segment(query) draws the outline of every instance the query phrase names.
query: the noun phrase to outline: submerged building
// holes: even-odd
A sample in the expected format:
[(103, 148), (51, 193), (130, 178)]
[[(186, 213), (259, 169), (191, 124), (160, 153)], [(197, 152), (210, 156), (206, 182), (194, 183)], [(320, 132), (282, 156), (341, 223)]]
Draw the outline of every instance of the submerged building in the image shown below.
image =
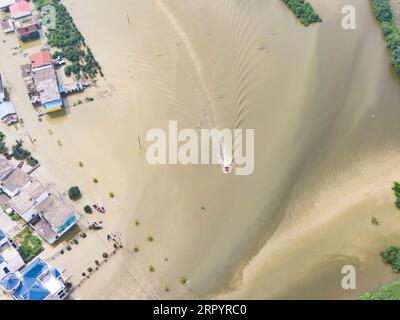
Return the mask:
[(14, 5), (16, 2), (16, 0), (0, 0), (0, 10), (5, 11), (10, 9), (10, 6)]
[(33, 78), (36, 86), (36, 90), (39, 95), (41, 104), (43, 108), (43, 113), (48, 113), (60, 110), (63, 108), (63, 101), (60, 94), (59, 89), (58, 80), (54, 69), (52, 65), (38, 68), (32, 70)]
[(6, 101), (5, 98), (5, 90), (3, 84), (2, 76), (0, 74), (0, 119), (5, 123), (8, 125), (18, 122), (18, 117), (15, 109), (12, 102), (10, 101)]
[(18, 37), (22, 42), (26, 42), (36, 40), (40, 38), (40, 29), (39, 25), (36, 20), (32, 17), (28, 17), (28, 18), (15, 21), (14, 26), (15, 31)]
[(3, 82), (1, 74), (0, 75), (0, 103), (4, 102), (5, 96), (5, 91), (3, 86)]
[(5, 205), (10, 208), (26, 222), (48, 242), (52, 244), (59, 239), (76, 224), (76, 218), (75, 211), (70, 207), (61, 199), (47, 190), (40, 182), (18, 168), (11, 166), (8, 160), (0, 158), (0, 191), (9, 199)]
[(40, 113), (42, 114), (49, 113), (61, 110), (64, 106), (60, 91), (58, 80), (53, 64), (51, 54), (47, 49), (29, 57), (30, 63), (22, 66), (22, 75), (31, 101), (33, 105), (40, 104), (41, 106)]
[(9, 16), (5, 16), (7, 17), (2, 18), (0, 23), (1, 25), (1, 27), (4, 33), (6, 34), (14, 32), (15, 30), (14, 26), (13, 21)]
[(5, 101), (2, 103), (0, 103), (0, 118), (5, 124), (10, 125), (18, 122), (18, 117), (15, 109), (11, 101)]
[(60, 238), (76, 224), (76, 218), (74, 210), (71, 208), (55, 195), (46, 190), (39, 181), (31, 178), (28, 174), (24, 173), (21, 169), (17, 168), (1, 183), (1, 190), (11, 198), (7, 204), (17, 214), (41, 235), (48, 243), (52, 244)]
[(10, 6), (9, 9), (10, 13), (10, 17), (15, 20), (25, 18), (32, 15), (32, 10), (29, 3), (25, 1), (18, 1)]

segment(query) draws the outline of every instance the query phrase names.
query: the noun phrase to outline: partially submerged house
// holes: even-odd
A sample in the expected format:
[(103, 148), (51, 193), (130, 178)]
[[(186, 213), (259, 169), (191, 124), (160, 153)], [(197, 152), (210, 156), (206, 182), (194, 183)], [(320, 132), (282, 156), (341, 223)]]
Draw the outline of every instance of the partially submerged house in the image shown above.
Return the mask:
[(50, 51), (46, 50), (30, 56), (30, 64), (22, 66), (22, 75), (32, 104), (41, 104), (42, 108), (40, 113), (49, 113), (60, 110), (64, 107), (63, 100), (61, 96), (57, 76), (52, 61)]
[(66, 284), (66, 280), (63, 278), (62, 273), (59, 269), (51, 266), (41, 258), (37, 257), (23, 269), (14, 273), (11, 273), (0, 282), (6, 292), (10, 293), (15, 300), (62, 300), (66, 298), (68, 294)]
[(0, 284), (4, 278), (10, 273), (14, 273), (22, 268), (25, 264), (22, 258), (19, 253), (18, 247), (5, 233), (5, 232), (0, 229)]
[(16, 2), (16, 0), (0, 0), (0, 10), (4, 11), (8, 11), (10, 10), (10, 6), (14, 5)]
[(60, 199), (54, 194), (50, 194), (45, 200), (38, 203), (36, 207), (39, 212), (38, 216), (31, 221), (32, 226), (51, 244), (56, 241), (76, 224), (76, 219), (75, 212)]
[(32, 15), (32, 11), (31, 7), (29, 3), (25, 1), (18, 1), (10, 6), (9, 9), (10, 13), (10, 17), (15, 20), (22, 19)]
[(3, 82), (1, 74), (0, 75), (0, 103), (4, 102), (5, 97), (5, 93), (4, 89)]
[(52, 57), (49, 50), (44, 50), (30, 56), (29, 57), (30, 63), (32, 66), (32, 68), (40, 68), (46, 66), (51, 66), (52, 64)]
[(7, 204), (10, 207), (24, 220), (29, 222), (40, 213), (36, 207), (37, 203), (38, 204), (50, 195), (45, 188), (36, 180), (31, 180), (25, 187), (21, 189), (19, 193), (12, 198)]
[(32, 17), (28, 17), (28, 18), (19, 20), (14, 23), (14, 28), (16, 33), (18, 37), (22, 42), (26, 42), (36, 40), (40, 38), (40, 29), (39, 25), (36, 20)]
[(20, 169), (16, 167), (7, 178), (2, 181), (1, 180), (0, 186), (1, 190), (9, 197), (12, 198), (16, 196), (20, 191), (32, 181), (31, 177)]
[(11, 101), (5, 101), (2, 103), (0, 103), (0, 118), (5, 124), (10, 125), (18, 122), (18, 117), (15, 109)]
[(21, 169), (17, 168), (0, 184), (2, 191), (10, 197), (7, 206), (9, 207), (25, 221), (31, 225), (46, 241), (52, 244), (56, 241), (76, 224), (76, 219), (75, 212), (59, 198), (45, 189), (39, 181), (31, 178), (28, 174), (24, 173)]
[(14, 168), (9, 161), (3, 158), (0, 158), (0, 181), (2, 181), (4, 180), (13, 172)]
[(13, 25), (13, 21), (9, 16), (5, 16), (7, 17), (2, 18), (0, 22), (1, 26), (2, 29), (5, 34), (11, 33), (15, 31), (14, 24)]
[(5, 101), (5, 91), (4, 89), (1, 74), (0, 76), (0, 119), (5, 123), (8, 125), (18, 122), (18, 117), (15, 109), (11, 101)]
[(32, 69), (33, 78), (36, 86), (36, 90), (40, 97), (40, 102), (43, 108), (43, 113), (49, 113), (61, 110), (63, 107), (63, 101), (60, 94), (59, 89), (58, 80), (54, 69), (52, 65), (38, 68)]
[[(15, 32), (20, 40), (23, 42), (26, 42), (39, 39), (41, 35), (40, 30), (41, 26), (37, 19), (33, 17), (31, 8), (29, 3), (25, 1), (14, 1), (9, 7), (10, 14), (8, 16), (1, 18), (1, 27), (4, 33), (8, 33)], [(5, 1), (4, 4), (5, 5), (10, 2)], [(0, 0), (0, 2), (4, 0)]]

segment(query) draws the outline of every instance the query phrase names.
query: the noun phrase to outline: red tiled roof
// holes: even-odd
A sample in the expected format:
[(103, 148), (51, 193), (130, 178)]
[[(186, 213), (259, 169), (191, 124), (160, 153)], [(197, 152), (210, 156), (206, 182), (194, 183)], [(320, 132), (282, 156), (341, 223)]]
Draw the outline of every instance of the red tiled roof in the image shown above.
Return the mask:
[(46, 50), (30, 56), (29, 59), (34, 68), (38, 68), (39, 67), (48, 65), (52, 64), (52, 58), (50, 52), (47, 50)]
[(11, 16), (13, 16), (19, 13), (26, 12), (30, 12), (31, 10), (31, 8), (28, 2), (24, 1), (20, 1), (10, 6), (10, 10)]
[(34, 32), (38, 31), (38, 28), (36, 24), (34, 24), (26, 27), (22, 27), (17, 29), (18, 34), (21, 36), (27, 35)]

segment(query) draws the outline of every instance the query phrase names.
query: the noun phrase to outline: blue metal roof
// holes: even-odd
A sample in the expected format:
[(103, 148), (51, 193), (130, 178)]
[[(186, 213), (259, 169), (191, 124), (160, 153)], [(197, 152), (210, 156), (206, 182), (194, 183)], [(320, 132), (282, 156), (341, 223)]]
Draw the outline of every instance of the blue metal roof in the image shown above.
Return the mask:
[(16, 112), (12, 103), (13, 102), (7, 101), (2, 102), (4, 103), (0, 103), (0, 119), (1, 119), (9, 115), (16, 114)]
[(56, 100), (45, 103), (42, 105), (43, 107), (46, 111), (50, 111), (54, 109), (58, 110), (59, 109), (63, 107), (63, 100), (61, 99), (57, 100)]
[(44, 272), (49, 269), (48, 264), (41, 259), (37, 257), (30, 265), (24, 269), (21, 273), (23, 277), (20, 284), (13, 294), (16, 299), (21, 300), (44, 300), (50, 293), (41, 283), (39, 280), (40, 275)]
[(3, 240), (6, 236), (2, 230), (0, 228), (0, 241)]
[(0, 264), (4, 262), (5, 261), (3, 257), (0, 255)]
[(9, 292), (15, 289), (20, 283), (20, 281), (17, 275), (13, 273), (8, 273), (1, 281), (1, 285), (4, 289), (5, 290)]

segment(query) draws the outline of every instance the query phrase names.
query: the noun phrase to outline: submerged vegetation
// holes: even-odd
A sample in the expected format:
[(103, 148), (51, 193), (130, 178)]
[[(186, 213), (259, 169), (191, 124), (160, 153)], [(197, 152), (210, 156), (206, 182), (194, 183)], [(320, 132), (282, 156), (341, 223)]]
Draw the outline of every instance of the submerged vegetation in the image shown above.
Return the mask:
[(34, 167), (38, 165), (39, 163), (39, 161), (31, 156), (27, 159), (27, 164), (31, 166), (32, 167)]
[[(359, 297), (360, 300), (400, 300), (400, 281), (396, 281), (391, 284), (381, 287), (377, 293), (372, 294), (368, 292)], [(384, 263), (389, 264), (395, 273), (400, 273), (400, 247), (392, 245), (385, 250), (381, 252), (380, 255)], [(400, 183), (395, 181), (392, 189), (396, 197), (395, 206), (400, 209)], [(372, 216), (371, 223), (375, 225), (379, 225), (380, 224), (378, 219)], [(381, 11), (382, 16), (389, 13), (386, 11)]]
[(384, 251), (380, 253), (381, 256), (384, 262), (391, 265), (392, 268), (395, 273), (400, 273), (400, 248), (392, 245)]
[(54, 7), (55, 11), (55, 28), (48, 28), (47, 31), (48, 42), (50, 46), (59, 49), (53, 56), (55, 58), (66, 58), (71, 63), (65, 67), (65, 74), (68, 76), (74, 75), (78, 79), (83, 78), (87, 79), (91, 78), (95, 78), (99, 72), (102, 77), (103, 75), (101, 68), (99, 64), (94, 57), (91, 50), (86, 44), (85, 39), (77, 28), (70, 14), (60, 0), (34, 0), (33, 2), (38, 10), (43, 10), (45, 5), (50, 5)]
[(33, 0), (33, 1), (35, 5), (36, 9), (40, 11), (44, 6), (49, 4), (49, 0)]
[[(397, 281), (382, 287), (376, 293), (372, 293), (366, 292), (358, 298), (361, 300), (400, 300), (400, 281)], [(380, 254), (384, 262), (391, 265), (392, 269), (395, 273), (400, 273), (400, 248), (392, 245), (382, 252)]]
[(8, 148), (7, 148), (5, 140), (6, 140), (6, 135), (4, 133), (0, 132), (0, 154), (3, 154), (7, 152)]
[(360, 297), (360, 300), (400, 300), (400, 281), (396, 281), (391, 284), (384, 286), (379, 289), (377, 293), (372, 294), (368, 292), (364, 294)]
[(391, 50), (391, 58), (392, 64), (397, 74), (400, 76), (400, 31), (397, 25), (396, 18), (390, 3), (390, 0), (370, 0), (373, 8), (374, 14), (381, 27), (383, 35), (387, 45)]
[(381, 224), (380, 223), (379, 221), (376, 217), (372, 217), (371, 220), (371, 222), (372, 224), (377, 226)]
[(295, 15), (300, 21), (303, 25), (308, 26), (314, 23), (322, 22), (322, 20), (319, 16), (314, 10), (313, 8), (307, 1), (303, 0), (283, 0), (283, 1)]
[(70, 199), (76, 201), (80, 199), (82, 195), (80, 190), (79, 187), (75, 186), (74, 186), (69, 189), (68, 194)]
[(400, 209), (400, 183), (396, 182), (394, 182), (394, 187), (393, 185), (392, 189), (394, 192), (396, 197), (395, 206)]
[(12, 154), (16, 160), (24, 160), (30, 157), (31, 153), (23, 148), (23, 140), (16, 140), (16, 143), (12, 148), (13, 153)]

